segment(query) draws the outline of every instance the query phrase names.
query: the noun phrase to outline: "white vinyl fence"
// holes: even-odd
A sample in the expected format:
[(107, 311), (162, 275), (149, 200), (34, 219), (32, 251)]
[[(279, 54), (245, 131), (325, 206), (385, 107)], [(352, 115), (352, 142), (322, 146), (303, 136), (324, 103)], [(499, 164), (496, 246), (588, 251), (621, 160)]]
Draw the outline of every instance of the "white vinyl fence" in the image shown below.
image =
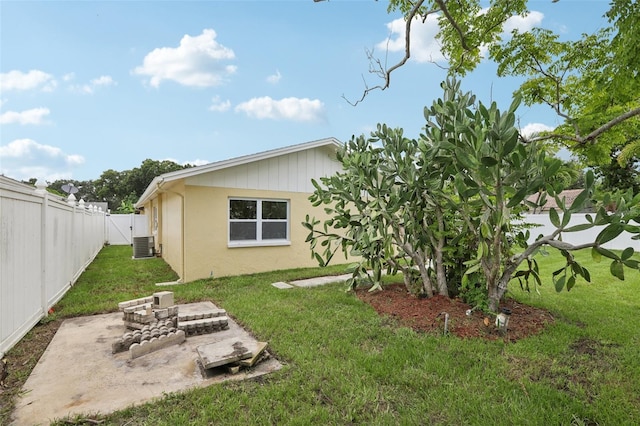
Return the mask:
[[(534, 214), (525, 215), (524, 222), (527, 223), (539, 225), (530, 229), (530, 243), (536, 239), (540, 234), (545, 235), (551, 234), (556, 228), (551, 223), (548, 213)], [(562, 240), (575, 245), (587, 244), (595, 241), (596, 236), (601, 232), (604, 226), (598, 226), (587, 230), (576, 232), (562, 233)], [(623, 250), (628, 247), (632, 247), (636, 252), (640, 252), (640, 240), (631, 240), (632, 235), (626, 232), (624, 232), (615, 239), (603, 245), (603, 247), (612, 250)], [(587, 223), (586, 214), (572, 214), (569, 226)], [(594, 212), (591, 217), (596, 217)]]
[(111, 214), (106, 217), (107, 227), (107, 233), (106, 238), (109, 244), (114, 245), (133, 245), (133, 237), (142, 237), (148, 235), (148, 227), (146, 215), (132, 214)]
[[(7, 178), (0, 176), (0, 356), (12, 347), (41, 319), (46, 316), (50, 307), (60, 300), (98, 253), (105, 243), (118, 244), (131, 244), (132, 237), (144, 235), (147, 230), (146, 218), (141, 215), (109, 215), (92, 206), (85, 206), (84, 202), (66, 201), (47, 193), (43, 186), (36, 189)], [(555, 228), (551, 225), (548, 214), (526, 215), (524, 222), (541, 225), (531, 229), (532, 241), (540, 234), (549, 235)], [(575, 244), (591, 243), (603, 227), (597, 227), (580, 232), (563, 234), (563, 240)], [(629, 246), (640, 252), (640, 241), (631, 240), (631, 235), (625, 233), (605, 245), (610, 249), (623, 249)], [(573, 214), (571, 225), (586, 223), (585, 214)]]
[(9, 350), (35, 325), (46, 315), (50, 307), (60, 300), (98, 253), (106, 241), (105, 213), (93, 207), (85, 206), (83, 201), (76, 203), (72, 196), (68, 202), (50, 194), (43, 187), (33, 188), (0, 175), (0, 355)]

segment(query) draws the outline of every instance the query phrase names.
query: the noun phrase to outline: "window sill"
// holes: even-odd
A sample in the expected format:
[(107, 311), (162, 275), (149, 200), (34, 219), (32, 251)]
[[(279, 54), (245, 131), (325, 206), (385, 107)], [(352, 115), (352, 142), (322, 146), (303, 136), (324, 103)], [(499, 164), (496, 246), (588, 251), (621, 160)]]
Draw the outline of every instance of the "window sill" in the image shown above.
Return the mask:
[(290, 246), (292, 242), (285, 240), (275, 240), (255, 241), (238, 241), (228, 242), (228, 248), (256, 247), (262, 247), (283, 246)]

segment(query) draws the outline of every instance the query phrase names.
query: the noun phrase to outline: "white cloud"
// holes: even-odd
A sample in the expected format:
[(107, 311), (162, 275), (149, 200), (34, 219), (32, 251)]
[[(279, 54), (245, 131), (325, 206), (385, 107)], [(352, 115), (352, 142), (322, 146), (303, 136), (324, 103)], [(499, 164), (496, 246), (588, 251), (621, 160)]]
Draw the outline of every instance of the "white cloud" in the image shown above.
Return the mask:
[(230, 109), (232, 103), (228, 100), (222, 101), (219, 96), (216, 96), (212, 98), (212, 103), (210, 107), (208, 108), (210, 111), (219, 112), (224, 112)]
[(91, 79), (91, 83), (94, 87), (101, 86), (109, 86), (117, 84), (114, 81), (111, 76), (101, 76), (97, 78), (92, 80)]
[(39, 70), (31, 70), (26, 73), (18, 70), (13, 70), (6, 73), (0, 73), (0, 91), (19, 90), (31, 90), (39, 88), (44, 91), (53, 91), (57, 85), (57, 83), (52, 75)]
[(33, 140), (29, 139), (17, 139), (4, 146), (0, 146), (0, 173), (16, 179), (43, 178), (47, 180), (55, 180), (70, 177), (74, 168), (84, 163), (85, 159), (81, 155), (64, 153), (60, 148), (47, 145), (40, 144)]
[(186, 164), (197, 166), (205, 165), (210, 163), (210, 161), (199, 159), (194, 159), (196, 160), (183, 162), (180, 164), (184, 165), (188, 165)]
[(249, 100), (238, 105), (235, 109), (236, 112), (245, 112), (250, 118), (300, 121), (307, 122), (324, 120), (325, 112), (324, 104), (319, 100), (311, 100), (307, 98), (296, 98), (292, 97), (275, 100), (269, 97), (262, 97)]
[(105, 87), (112, 86), (117, 84), (112, 78), (111, 76), (101, 76), (92, 80), (91, 80), (89, 84), (79, 85), (73, 85), (69, 87), (73, 91), (84, 94), (93, 94), (97, 88), (101, 87)]
[(266, 81), (271, 84), (276, 84), (280, 81), (282, 77), (280, 72), (278, 71), (280, 70), (276, 70), (276, 73), (267, 77)]
[[(545, 15), (538, 11), (533, 11), (524, 16), (515, 15), (507, 19), (503, 25), (502, 37), (506, 39), (510, 38), (513, 30), (518, 30), (518, 32), (523, 33), (530, 31), (533, 28), (540, 25)], [(488, 49), (486, 45), (482, 45), (480, 48), (480, 55), (484, 58), (488, 57)], [(485, 8), (480, 11), (480, 15), (485, 14), (488, 9)]]
[(520, 132), (523, 137), (528, 138), (536, 135), (542, 132), (555, 130), (553, 129), (555, 128), (541, 123), (530, 123), (521, 128)]
[(63, 81), (67, 82), (72, 81), (75, 77), (75, 73), (71, 72), (66, 74), (62, 76)]
[(186, 86), (209, 87), (222, 84), (227, 77), (235, 73), (237, 67), (233, 65), (225, 65), (223, 61), (235, 60), (235, 55), (232, 49), (227, 48), (216, 41), (217, 33), (212, 29), (204, 29), (201, 35), (196, 36), (184, 35), (178, 48), (168, 47), (156, 48), (145, 56), (142, 66), (138, 66), (133, 70), (133, 74), (148, 76), (150, 85), (157, 88), (163, 80), (171, 80)]
[(31, 124), (32, 125), (38, 125), (45, 124), (44, 118), (49, 115), (51, 111), (47, 108), (42, 107), (26, 110), (21, 112), (9, 111), (0, 114), (0, 124), (8, 124), (17, 123), (23, 125)]
[(180, 161), (173, 158), (166, 158), (161, 161), (170, 161), (183, 166), (190, 165), (195, 166), (199, 166), (207, 164), (210, 164), (211, 162), (207, 160), (198, 159), (191, 161)]
[(513, 16), (508, 19), (503, 26), (503, 31), (505, 34), (509, 34), (515, 29), (522, 33), (529, 31), (533, 28), (539, 26), (542, 22), (544, 15), (543, 13), (536, 11), (531, 11), (525, 17), (519, 16)]
[[(439, 30), (438, 15), (429, 15), (424, 24), (420, 18), (415, 18), (412, 24), (410, 37), (411, 47), (411, 58), (416, 61), (421, 63), (430, 62), (441, 62), (445, 60), (442, 54), (440, 45), (435, 37)], [(377, 44), (376, 48), (386, 52), (400, 52), (404, 53), (405, 45), (406, 23), (402, 17), (387, 24), (390, 34), (388, 39)]]

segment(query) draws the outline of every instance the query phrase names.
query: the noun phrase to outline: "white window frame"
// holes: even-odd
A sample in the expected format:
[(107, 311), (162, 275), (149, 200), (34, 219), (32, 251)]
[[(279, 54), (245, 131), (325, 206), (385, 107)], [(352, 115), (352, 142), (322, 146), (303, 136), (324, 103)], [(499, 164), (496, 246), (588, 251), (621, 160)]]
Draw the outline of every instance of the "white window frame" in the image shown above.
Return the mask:
[[(227, 225), (228, 247), (232, 248), (237, 247), (274, 246), (281, 246), (290, 245), (290, 225), (291, 215), (290, 200), (286, 199), (262, 198), (240, 197), (229, 197), (227, 205)], [(230, 215), (231, 211), (231, 201), (254, 201), (257, 203), (256, 208), (256, 219), (231, 219)], [(256, 240), (231, 240), (231, 222), (256, 222)], [(262, 219), (262, 202), (279, 202), (286, 203), (286, 219)], [(286, 222), (286, 238), (282, 239), (262, 239), (262, 224), (271, 222), (278, 223)]]

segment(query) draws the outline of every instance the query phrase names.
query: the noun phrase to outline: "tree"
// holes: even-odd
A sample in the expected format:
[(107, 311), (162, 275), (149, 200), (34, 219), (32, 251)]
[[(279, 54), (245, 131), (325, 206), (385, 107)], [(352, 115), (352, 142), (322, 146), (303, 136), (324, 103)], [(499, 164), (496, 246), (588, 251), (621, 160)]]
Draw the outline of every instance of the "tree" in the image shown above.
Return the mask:
[(122, 200), (120, 206), (116, 209), (115, 213), (118, 214), (130, 214), (135, 212), (134, 202), (128, 199), (124, 200)]
[(85, 181), (80, 181), (72, 179), (61, 179), (48, 183), (48, 190), (53, 191), (62, 196), (67, 197), (68, 193), (61, 188), (65, 185), (72, 184), (78, 191), (74, 195), (78, 200), (82, 199), (87, 202), (97, 201), (101, 201), (95, 191), (95, 187), (93, 181), (89, 180)]
[(147, 187), (155, 177), (167, 173), (180, 170), (191, 167), (191, 165), (181, 165), (169, 160), (156, 161), (158, 160), (145, 159), (140, 166), (133, 169), (128, 172), (125, 180), (126, 182), (127, 189), (131, 194), (135, 194), (136, 199), (141, 196)]
[(29, 184), (27, 185), (35, 186), (36, 182), (37, 182), (37, 178), (30, 178), (27, 180), (22, 180), (22, 183)]
[[(537, 142), (524, 142), (515, 127), (515, 112), (520, 102), (518, 96), (506, 112), (501, 112), (493, 102), (488, 108), (469, 93), (461, 93), (459, 81), (449, 80), (443, 84), (444, 95), (425, 110), (426, 125), (424, 134), (417, 140), (404, 139), (401, 130), (390, 130), (382, 124), (370, 139), (355, 138), (337, 155), (344, 167), (343, 172), (314, 183), (316, 189), (310, 200), (317, 206), (323, 204), (331, 217), (323, 223), (314, 218), (308, 218), (304, 224), (309, 230), (308, 239), (314, 256), (323, 264), (330, 262), (337, 250), (362, 256), (362, 261), (354, 266), (354, 279), (363, 274), (367, 266), (373, 269), (374, 289), (380, 286), (380, 270), (402, 270), (408, 288), (416, 266), (422, 281), (420, 288), (428, 296), (433, 294), (433, 279), (438, 294), (447, 294), (452, 283), (442, 282), (446, 277), (447, 247), (454, 247), (461, 236), (468, 237), (473, 253), (456, 253), (458, 264), (464, 263), (464, 277), (456, 286), (483, 285), (489, 310), (496, 311), (513, 278), (528, 288), (530, 282), (541, 284), (535, 256), (544, 246), (556, 248), (563, 254), (567, 264), (553, 274), (556, 290), (572, 289), (578, 276), (590, 281), (589, 271), (578, 263), (572, 254), (575, 249), (592, 248), (596, 260), (603, 256), (611, 259), (611, 273), (623, 280), (625, 266), (638, 270), (640, 264), (631, 258), (634, 252), (631, 247), (619, 255), (600, 247), (624, 231), (640, 234), (640, 227), (630, 222), (640, 220), (640, 195), (617, 199), (618, 208), (613, 214), (600, 207), (588, 224), (569, 227), (571, 215), (580, 210), (593, 197), (594, 173), (586, 173), (584, 189), (569, 207), (559, 195), (564, 187), (563, 179), (555, 179), (562, 165), (559, 159), (548, 160)], [(537, 205), (545, 204), (545, 196), (554, 196), (561, 212), (551, 209), (550, 216), (556, 230), (548, 235), (540, 235), (530, 244), (528, 231), (515, 226), (512, 219), (520, 212), (529, 195), (542, 193)], [(596, 225), (605, 225), (594, 242), (576, 246), (562, 241), (562, 234), (589, 228)]]
[(618, 154), (612, 151), (608, 164), (603, 164), (594, 168), (597, 177), (601, 178), (600, 185), (601, 189), (606, 192), (625, 191), (630, 190), (634, 193), (640, 193), (640, 173), (638, 169), (639, 160), (635, 158), (630, 159), (622, 164), (618, 160)]
[[(315, 206), (325, 204), (325, 210), (331, 217), (318, 229), (319, 221), (308, 217), (304, 224), (310, 231), (308, 238), (314, 255), (321, 265), (328, 264), (340, 248), (345, 255), (353, 254), (361, 256), (361, 261), (351, 267), (354, 273), (349, 285), (354, 286), (361, 275), (368, 274), (368, 267), (373, 271), (373, 290), (381, 288), (381, 275), (383, 270), (403, 272), (407, 289), (430, 297), (435, 293), (448, 295), (444, 255), (447, 237), (445, 230), (445, 206), (441, 197), (434, 197), (435, 193), (443, 190), (445, 183), (436, 177), (435, 170), (428, 167), (415, 167), (418, 162), (424, 166), (425, 162), (421, 159), (416, 141), (404, 138), (401, 129), (391, 129), (381, 124), (368, 140), (363, 136), (355, 138), (338, 153), (338, 159), (343, 163), (344, 171), (322, 179), (320, 183), (313, 181), (316, 190), (310, 199)], [(419, 277), (420, 284), (415, 286), (415, 271)], [(435, 269), (431, 268), (431, 259), (435, 259)], [(318, 241), (322, 249), (316, 252)], [(382, 142), (382, 147), (377, 146), (377, 142)]]
[(542, 135), (540, 139), (551, 139), (562, 142), (571, 149), (580, 150), (592, 160), (608, 154), (613, 146), (622, 146), (620, 162), (640, 152), (640, 141), (636, 136), (640, 127), (640, 98), (640, 60), (637, 25), (640, 20), (640, 7), (635, 0), (613, 0), (607, 15), (610, 25), (593, 34), (585, 34), (581, 39), (573, 41), (560, 41), (558, 34), (539, 28), (521, 34), (516, 30), (505, 37), (502, 26), (513, 16), (527, 15), (528, 0), (494, 0), (484, 9), (479, 0), (390, 0), (388, 11), (401, 11), (405, 19), (405, 53), (402, 59), (391, 66), (369, 53), (370, 71), (382, 78), (382, 83), (365, 89), (359, 103), (373, 90), (385, 90), (391, 85), (391, 74), (405, 65), (411, 57), (411, 28), (419, 22), (426, 22), (428, 17), (435, 16), (439, 25), (437, 36), (443, 54), (448, 59), (450, 75), (462, 76), (475, 69), (482, 59), (482, 51), (488, 51), (488, 58), (498, 63), (498, 76), (516, 76), (526, 78), (519, 90), (526, 104), (545, 104), (566, 122), (553, 131)]
[(125, 174), (112, 169), (108, 169), (102, 173), (98, 179), (94, 182), (96, 189), (96, 193), (101, 200), (108, 202), (109, 209), (114, 210), (119, 206), (124, 198), (129, 194), (128, 189), (125, 184)]
[(559, 172), (563, 179), (565, 189), (580, 189), (584, 188), (585, 182), (585, 166), (578, 160), (573, 159), (568, 161), (564, 161), (561, 168)]
[(156, 161), (158, 160), (145, 159), (141, 164), (141, 166), (133, 169), (120, 172), (110, 169), (102, 173), (100, 177), (95, 182), (96, 193), (100, 199), (108, 202), (111, 210), (115, 211), (122, 208), (127, 211), (129, 206), (134, 204), (154, 178), (162, 174), (187, 168), (193, 166), (189, 165), (180, 165), (170, 160)]
[[(135, 210), (134, 205), (154, 178), (162, 174), (193, 167), (191, 164), (181, 165), (169, 160), (157, 160), (145, 159), (140, 166), (131, 170), (119, 171), (109, 169), (103, 172), (98, 179), (82, 181), (71, 179), (62, 179), (47, 183), (48, 190), (63, 197), (68, 196), (62, 188), (64, 185), (71, 184), (78, 190), (74, 195), (77, 199), (82, 199), (86, 202), (107, 202), (110, 210), (120, 213), (129, 213)], [(38, 178), (32, 178), (24, 182), (34, 186)]]

